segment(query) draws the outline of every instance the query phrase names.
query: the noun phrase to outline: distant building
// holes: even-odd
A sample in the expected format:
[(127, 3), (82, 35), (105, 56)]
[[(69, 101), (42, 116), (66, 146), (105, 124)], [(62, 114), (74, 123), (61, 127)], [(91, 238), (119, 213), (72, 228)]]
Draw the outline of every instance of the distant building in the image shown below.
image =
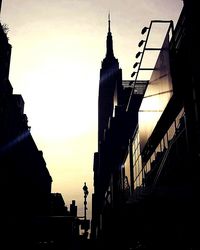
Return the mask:
[(70, 211), (65, 204), (63, 198), (60, 193), (51, 193), (50, 204), (50, 211), (48, 215), (38, 216), (33, 220), (31, 225), (35, 232), (34, 238), (32, 242), (32, 245), (37, 248), (57, 249), (64, 248), (69, 249), (73, 249), (77, 245), (80, 238), (80, 223), (76, 213), (77, 209), (74, 199), (70, 205)]
[[(199, 212), (200, 207), (198, 203), (200, 174), (199, 168), (200, 164), (199, 152), (200, 146), (200, 98), (198, 84), (198, 49), (196, 35), (198, 19), (197, 10), (197, 4), (194, 0), (189, 1), (185, 0), (183, 9), (177, 24), (174, 30), (172, 21), (167, 21), (169, 28), (166, 32), (155, 66), (150, 78), (146, 82), (142, 82), (137, 79), (130, 82), (131, 92), (128, 99), (124, 98), (124, 107), (117, 105), (115, 109), (115, 114), (110, 113), (105, 125), (104, 137), (94, 157), (94, 188), (93, 201), (92, 230), (91, 237), (99, 242), (99, 249), (113, 249), (115, 244), (121, 249), (167, 249), (200, 249), (199, 236), (197, 230), (200, 219)], [(153, 20), (148, 27), (143, 30), (148, 32), (146, 38), (151, 34), (151, 26), (163, 20)], [(149, 53), (144, 44), (142, 53)], [(139, 65), (138, 71), (145, 70)], [(114, 100), (110, 94), (110, 103)]]
[(77, 217), (77, 206), (74, 199), (73, 201), (72, 199), (72, 203), (70, 205), (70, 214), (75, 217)]
[(50, 204), (51, 204), (50, 207), (50, 214), (55, 216), (62, 215), (62, 216), (70, 214), (69, 213), (69, 212), (66, 206), (65, 205), (64, 199), (63, 198), (61, 194), (59, 193), (51, 193)]

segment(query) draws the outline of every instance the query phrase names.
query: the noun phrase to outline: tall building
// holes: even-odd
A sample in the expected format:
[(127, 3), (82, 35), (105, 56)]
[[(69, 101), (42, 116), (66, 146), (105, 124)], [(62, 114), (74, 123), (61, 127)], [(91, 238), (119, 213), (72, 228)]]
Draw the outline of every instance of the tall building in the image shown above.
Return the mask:
[[(104, 144), (106, 132), (109, 126), (109, 123), (113, 115), (115, 105), (121, 101), (119, 92), (121, 91), (122, 85), (122, 71), (119, 67), (118, 60), (115, 58), (113, 50), (113, 43), (111, 29), (110, 13), (108, 19), (108, 30), (106, 44), (106, 55), (102, 62), (100, 73), (99, 89), (98, 104), (98, 152), (95, 153), (94, 158), (94, 183), (93, 206), (93, 216), (92, 227), (99, 228), (97, 226), (100, 222), (99, 214), (101, 210), (103, 200), (102, 196), (104, 192), (101, 191), (106, 188), (108, 180), (106, 176), (104, 169), (103, 158), (101, 158), (99, 152), (104, 150), (105, 148)], [(103, 178), (104, 182), (101, 182)]]
[(108, 29), (106, 45), (106, 55), (102, 62), (101, 68), (100, 71), (99, 92), (98, 103), (98, 141), (99, 147), (103, 140), (105, 131), (107, 129), (109, 120), (113, 115), (115, 105), (119, 104), (121, 100), (120, 99), (120, 95), (119, 93), (121, 89), (119, 89), (123, 86), (121, 85), (122, 77), (122, 71), (119, 67), (119, 64), (117, 59), (115, 58), (113, 50), (113, 43), (111, 30), (110, 23), (110, 16), (109, 14), (108, 23)]
[(0, 210), (1, 216), (0, 223), (3, 234), (3, 241), (1, 243), (9, 248), (13, 244), (17, 245), (18, 243), (21, 245), (25, 244), (34, 234), (31, 230), (31, 222), (33, 217), (36, 216), (47, 215), (49, 212), (49, 207), (52, 179), (46, 166), (46, 163), (43, 157), (42, 151), (38, 149), (36, 144), (33, 139), (28, 124), (28, 120), (26, 114), (24, 114), (24, 101), (21, 95), (17, 94), (13, 94), (13, 89), (9, 80), (9, 73), (11, 53), (11, 46), (8, 41), (7, 32), (8, 31), (7, 26), (0, 24), (0, 167), (1, 165), (0, 172), (1, 180), (0, 184), (1, 194), (1, 205)]
[[(11, 210), (14, 212), (17, 211), (23, 213), (34, 210), (34, 207), (42, 208), (42, 204), (51, 191), (51, 184), (52, 180), (46, 166), (46, 164), (41, 151), (37, 147), (31, 135), (27, 117), (24, 113), (24, 102), (22, 96), (18, 94), (13, 94), (13, 89), (9, 80), (9, 72), (11, 52), (11, 46), (8, 42), (6, 31), (2, 25), (0, 25), (0, 41), (1, 45), (0, 50), (0, 101), (1, 108), (0, 113), (0, 150), (1, 174), (3, 177), (1, 184), (4, 191), (3, 194), (8, 202), (3, 202), (1, 208), (5, 206), (7, 212)], [(38, 203), (33, 201), (44, 195), (44, 196), (41, 200), (41, 204), (36, 205)], [(17, 206), (13, 211), (13, 206), (15, 199)], [(21, 200), (24, 204), (18, 201)]]

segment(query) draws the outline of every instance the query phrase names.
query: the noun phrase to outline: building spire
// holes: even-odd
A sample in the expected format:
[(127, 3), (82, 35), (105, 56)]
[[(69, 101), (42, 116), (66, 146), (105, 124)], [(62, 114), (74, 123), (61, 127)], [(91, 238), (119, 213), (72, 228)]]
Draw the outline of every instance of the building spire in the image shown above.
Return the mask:
[(113, 44), (111, 31), (111, 27), (110, 22), (111, 24), (110, 16), (110, 12), (109, 10), (108, 19), (108, 27), (107, 42), (107, 46), (106, 57), (114, 57), (113, 48)]
[(0, 15), (1, 13), (2, 0), (0, 0)]
[(110, 16), (110, 12), (109, 10), (108, 19), (108, 32), (112, 32), (110, 30), (110, 21), (111, 23)]

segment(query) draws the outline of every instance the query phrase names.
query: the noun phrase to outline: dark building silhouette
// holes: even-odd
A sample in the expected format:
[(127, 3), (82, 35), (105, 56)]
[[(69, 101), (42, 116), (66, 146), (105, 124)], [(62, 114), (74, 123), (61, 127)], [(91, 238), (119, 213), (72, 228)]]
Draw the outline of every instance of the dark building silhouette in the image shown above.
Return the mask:
[(9, 80), (9, 72), (11, 52), (11, 46), (8, 41), (7, 34), (7, 25), (0, 25), (0, 152), (1, 180), (0, 184), (1, 194), (1, 229), (5, 233), (5, 237), (14, 238), (20, 242), (22, 234), (25, 239), (30, 218), (34, 216), (47, 214), (49, 209), (49, 201), (51, 190), (51, 185), (52, 179), (46, 167), (46, 164), (41, 151), (37, 147), (32, 137), (28, 123), (27, 117), (24, 113), (24, 102), (21, 95), (13, 94), (13, 89)]
[[(172, 21), (152, 20), (149, 26), (142, 30), (144, 41), (142, 54), (149, 52), (148, 40), (152, 34), (151, 26), (162, 23), (169, 25), (161, 45), (159, 54), (150, 78), (146, 81), (140, 81), (137, 77), (132, 81), (122, 81), (122, 103), (113, 106), (115, 113), (110, 112), (106, 119), (99, 115), (99, 124), (104, 123), (104, 133), (101, 132), (100, 146), (94, 156), (94, 184), (92, 224), (91, 238), (97, 241), (97, 249), (116, 249), (116, 245), (120, 249), (182, 249), (200, 249), (198, 227), (200, 219), (199, 214), (199, 189), (200, 173), (199, 169), (200, 163), (199, 155), (200, 143), (200, 124), (199, 120), (200, 108), (198, 81), (198, 51), (196, 33), (198, 29), (197, 2), (185, 0), (183, 8), (175, 28)], [(137, 72), (144, 70), (139, 62)], [(110, 95), (110, 104), (113, 100), (114, 96)]]
[(80, 239), (80, 221), (77, 215), (77, 207), (74, 199), (70, 205), (70, 211), (65, 204), (63, 198), (60, 193), (51, 193), (50, 204), (50, 212), (48, 215), (35, 217), (31, 225), (33, 231), (35, 231), (33, 240), (30, 245), (34, 247), (34, 249), (77, 249), (78, 244)]
[(0, 185), (1, 192), (0, 221), (1, 234), (0, 239), (0, 247), (4, 249), (20, 248), (21, 249), (53, 249), (64, 247), (70, 249), (74, 247), (76, 241), (78, 240), (80, 223), (77, 217), (77, 208), (74, 200), (70, 206), (69, 212), (60, 193), (51, 193), (51, 187), (52, 179), (46, 166), (46, 163), (43, 157), (42, 151), (38, 150), (30, 131), (26, 114), (24, 114), (24, 101), (21, 95), (13, 94), (13, 89), (9, 79), (9, 72), (11, 53), (11, 46), (7, 38), (8, 26), (0, 24), (0, 174), (1, 178)]
[[(122, 81), (122, 72), (119, 66), (118, 60), (114, 57), (112, 36), (110, 26), (110, 16), (109, 14), (108, 23), (108, 30), (106, 44), (106, 55), (102, 62), (102, 66), (100, 72), (99, 90), (98, 103), (98, 152), (104, 150), (103, 145), (104, 140), (106, 131), (108, 127), (109, 120), (113, 114), (115, 103), (118, 102), (117, 93), (118, 88)], [(94, 185), (95, 191), (93, 195), (93, 199), (97, 202), (93, 202), (93, 219), (97, 210), (99, 210), (102, 205), (100, 200), (100, 196), (105, 192), (98, 185), (99, 181), (107, 182), (108, 180), (104, 179), (104, 172), (101, 168), (103, 167), (103, 158), (100, 159), (100, 154), (96, 153), (95, 156), (95, 160), (96, 164), (94, 166), (95, 170), (94, 171)], [(98, 218), (95, 219), (98, 220)]]
[(24, 101), (21, 95), (17, 94), (13, 94), (13, 89), (9, 79), (9, 73), (11, 53), (11, 46), (9, 43), (7, 35), (8, 29), (7, 25), (0, 24), (0, 174), (1, 178), (0, 185), (1, 194), (0, 217), (0, 227), (1, 231), (0, 240), (0, 248), (5, 249), (64, 249), (75, 249), (79, 246), (78, 242), (80, 239), (80, 229), (81, 221), (77, 216), (77, 207), (73, 199), (69, 212), (65, 205), (63, 197), (60, 193), (51, 193), (51, 187), (52, 179), (46, 166), (46, 163), (43, 157), (42, 151), (38, 150), (37, 146), (31, 134), (26, 114), (24, 114)]
[[(12, 211), (12, 213), (42, 213), (47, 209), (48, 197), (51, 191), (51, 184), (52, 180), (46, 167), (46, 164), (41, 151), (37, 147), (31, 135), (27, 117), (24, 113), (24, 102), (22, 96), (20, 95), (13, 94), (13, 90), (9, 80), (9, 71), (11, 51), (11, 46), (8, 42), (7, 36), (4, 30), (4, 26), (0, 25), (0, 41), (1, 45), (0, 49), (0, 65), (1, 69), (0, 74), (0, 104), (1, 108), (0, 115), (0, 152), (1, 172), (2, 178), (1, 185), (2, 194), (5, 200), (2, 204), (1, 209), (5, 210), (8, 214)], [(14, 209), (13, 204), (17, 204)]]
[(67, 207), (65, 205), (64, 198), (63, 200), (62, 194), (58, 193), (51, 193), (51, 210), (50, 214), (53, 215), (63, 215), (61, 216), (66, 215), (70, 214), (69, 213)]
[(119, 95), (121, 88), (122, 72), (119, 66), (118, 60), (114, 57), (112, 36), (110, 28), (110, 17), (109, 15), (108, 26), (108, 31), (106, 45), (106, 55), (102, 62), (102, 64), (100, 72), (99, 93), (98, 102), (98, 141), (99, 147), (103, 140), (105, 131), (107, 128), (109, 119), (112, 115), (114, 110), (114, 105), (121, 102), (120, 97), (120, 93)]

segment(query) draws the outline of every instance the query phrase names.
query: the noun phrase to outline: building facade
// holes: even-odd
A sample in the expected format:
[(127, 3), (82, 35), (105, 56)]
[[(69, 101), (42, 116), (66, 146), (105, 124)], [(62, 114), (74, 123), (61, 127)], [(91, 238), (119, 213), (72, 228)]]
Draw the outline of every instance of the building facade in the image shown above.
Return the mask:
[(32, 137), (28, 123), (27, 117), (24, 113), (24, 102), (22, 96), (17, 94), (13, 94), (13, 89), (9, 80), (9, 73), (11, 53), (11, 46), (9, 43), (7, 35), (7, 25), (0, 25), (0, 167), (1, 183), (0, 181), (1, 195), (1, 206), (0, 210), (1, 214), (1, 224), (4, 235), (5, 242), (10, 242), (11, 245), (13, 243), (7, 239), (20, 240), (23, 234), (23, 240), (30, 236), (27, 228), (32, 217), (37, 215), (43, 215), (48, 213), (52, 179), (47, 168), (42, 152), (37, 147)]
[[(143, 29), (144, 41), (142, 53), (148, 53), (149, 49), (147, 42), (151, 35), (151, 27), (158, 23), (169, 24), (163, 39), (156, 61), (149, 79), (143, 82), (136, 78), (128, 84), (130, 89), (128, 101), (123, 90), (124, 103), (115, 107), (116, 113), (110, 116), (104, 136), (103, 147), (98, 149), (94, 156), (94, 184), (93, 207), (93, 237), (97, 239), (103, 249), (114, 249), (114, 243), (124, 249), (199, 249), (197, 226), (199, 222), (199, 207), (198, 203), (199, 189), (198, 185), (200, 176), (199, 169), (200, 164), (199, 159), (200, 128), (199, 119), (199, 96), (197, 72), (198, 53), (196, 36), (197, 26), (197, 7), (195, 1), (184, 1), (184, 5), (175, 29), (172, 21), (152, 20), (149, 26)], [(137, 72), (145, 70), (139, 62)]]

